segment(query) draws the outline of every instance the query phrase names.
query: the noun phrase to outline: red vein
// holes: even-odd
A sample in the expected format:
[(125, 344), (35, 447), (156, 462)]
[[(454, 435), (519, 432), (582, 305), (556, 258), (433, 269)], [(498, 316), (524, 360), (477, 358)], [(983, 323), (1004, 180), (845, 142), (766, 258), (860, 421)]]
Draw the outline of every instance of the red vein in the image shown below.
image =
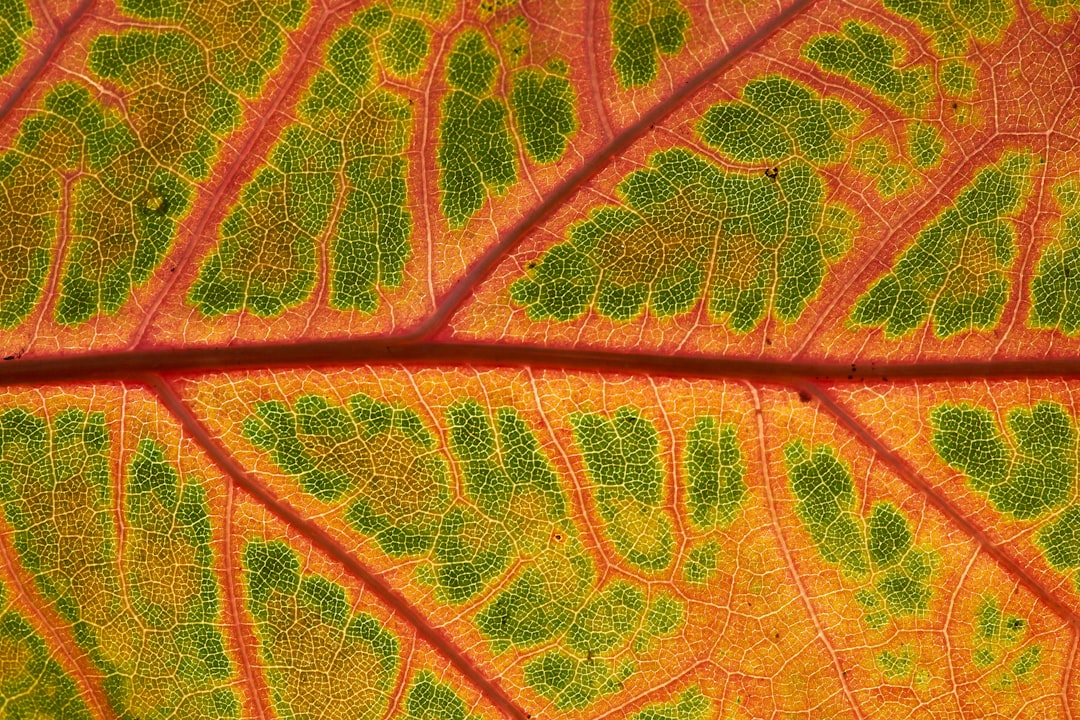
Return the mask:
[(176, 272), (170, 273), (162, 287), (148, 305), (140, 323), (128, 341), (128, 348), (138, 347), (161, 305), (177, 282), (183, 268), (189, 263), (194, 252), (226, 194), (234, 187), (234, 182), (241, 169), (249, 159), (254, 148), (287, 95), (292, 91), (305, 66), (312, 51), (329, 19), (340, 7), (328, 10), (324, 7), (321, 16), (310, 24), (304, 32), (304, 37), (298, 58), (282, 58), (291, 60), (291, 68), (263, 111), (259, 113), (259, 118), (245, 138), (240, 150), (214, 189), (207, 205), (201, 214), (182, 254), (175, 262)]
[(233, 517), (235, 486), (231, 475), (226, 474), (227, 488), (225, 516), (223, 524), (223, 546), (225, 577), (224, 589), (235, 641), (235, 650), (240, 661), (249, 700), (258, 718), (265, 720), (269, 717), (266, 709), (267, 689), (265, 679), (250, 657), (249, 648), (254, 646), (254, 635), (250, 629), (250, 625), (243, 622), (246, 618), (238, 598), (237, 588), (238, 584), (233, 545)]
[(1014, 576), (1027, 590), (1035, 595), (1053, 612), (1071, 626), (1074, 633), (1080, 631), (1080, 617), (1058, 599), (1003, 549), (969, 520), (954, 504), (941, 494), (903, 460), (889, 449), (881, 440), (853, 416), (824, 390), (815, 384), (807, 382), (799, 384), (800, 389), (811, 394), (844, 426), (880, 457), (890, 469), (914, 490), (922, 494), (931, 504), (978, 544), (981, 549), (1003, 569)]
[(366, 567), (325, 530), (303, 516), (298, 511), (244, 471), (231, 455), (214, 440), (207, 429), (190, 410), (168, 382), (158, 376), (148, 376), (140, 379), (155, 391), (163, 403), (192, 437), (196, 439), (216, 464), (242, 489), (279, 519), (308, 540), (312, 545), (343, 566), (346, 572), (358, 580), (401, 618), (415, 629), (418, 635), (442, 655), (479, 690), (481, 694), (511, 720), (527, 720), (527, 716), (494, 681), (488, 678), (443, 631), (431, 625), (424, 616), (378, 574)]
[(682, 106), (683, 102), (714, 80), (716, 76), (766, 40), (809, 7), (816, 0), (795, 0), (792, 4), (682, 84), (667, 98), (642, 115), (638, 121), (618, 134), (586, 163), (553, 190), (479, 258), (463, 277), (453, 285), (430, 316), (417, 326), (411, 336), (426, 340), (442, 330), (466, 301), (473, 290), (516, 245), (534, 228), (549, 217), (567, 200), (609, 164), (619, 154)]
[(0, 387), (45, 382), (64, 382), (128, 378), (146, 373), (187, 374), (294, 367), (319, 368), (366, 365), (525, 367), (607, 373), (711, 379), (731, 378), (790, 385), (816, 380), (857, 383), (897, 380), (1080, 378), (1080, 358), (909, 363), (873, 363), (857, 365), (835, 361), (795, 362), (701, 356), (676, 356), (658, 353), (587, 350), (473, 342), (436, 341), (418, 342), (400, 337), (340, 340), (315, 340), (296, 343), (152, 349), (148, 350), (96, 352), (70, 356), (25, 357), (0, 362)]
[(37, 80), (52, 61), (95, 3), (95, 0), (83, 0), (60, 26), (54, 36), (45, 47), (29, 71), (0, 106), (0, 123), (3, 123), (28, 90)]
[(831, 661), (843, 694), (853, 714), (860, 720), (865, 717), (855, 698), (846, 678), (847, 673), (843, 668), (839, 654), (830, 641), (823, 625), (814, 608), (813, 603), (782, 532), (782, 525), (776, 509), (776, 502), (773, 494), (771, 477), (768, 467), (763, 411), (757, 389), (748, 383), (747, 386), (752, 396), (758, 433), (760, 460), (760, 466), (764, 475), (764, 486), (772, 529), (788, 572), (807, 613)]
[(106, 700), (103, 687), (90, 678), (95, 675), (87, 665), (85, 655), (66, 631), (62, 622), (46, 609), (48, 605), (33, 589), (29, 588), (27, 580), (22, 576), (21, 567), (12, 556), (8, 541), (9, 529), (0, 520), (0, 553), (7, 576), (20, 601), (20, 606), (33, 615), (40, 629), (44, 629), (51, 641), (51, 647), (59, 652), (63, 659), (62, 666), (73, 674), (82, 691), (78, 695), (87, 701), (98, 718), (116, 718)]

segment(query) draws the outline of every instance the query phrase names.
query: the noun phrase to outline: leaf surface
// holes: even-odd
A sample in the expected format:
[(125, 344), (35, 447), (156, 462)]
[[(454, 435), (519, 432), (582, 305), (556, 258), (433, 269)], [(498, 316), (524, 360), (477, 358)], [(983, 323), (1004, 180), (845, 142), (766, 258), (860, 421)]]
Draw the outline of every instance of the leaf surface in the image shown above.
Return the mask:
[(445, 0), (29, 3), (0, 1), (0, 599), (0, 717), (487, 719), (1064, 718), (1080, 714), (1080, 434), (1076, 399), (1080, 222), (1080, 8), (1074, 0), (708, 2), (700, 0)]

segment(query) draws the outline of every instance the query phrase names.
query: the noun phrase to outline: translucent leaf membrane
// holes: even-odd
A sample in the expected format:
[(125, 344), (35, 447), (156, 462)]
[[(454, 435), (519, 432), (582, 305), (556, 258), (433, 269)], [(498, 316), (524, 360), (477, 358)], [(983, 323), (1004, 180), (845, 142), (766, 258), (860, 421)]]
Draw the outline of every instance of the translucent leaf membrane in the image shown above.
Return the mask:
[[(1068, 384), (1057, 381), (919, 384), (910, 387), (836, 391), (844, 407), (928, 483), (928, 491), (940, 495), (985, 532), (1026, 573), (1044, 587), (1053, 588), (1054, 595), (1074, 613), (1080, 598), (1076, 572), (1080, 565), (1075, 549), (1076, 511), (1076, 406)], [(873, 415), (873, 407), (896, 409), (895, 416)]]
[(747, 356), (891, 360), (1058, 356), (1076, 332), (1068, 287), (1075, 233), (1075, 138), (1068, 132), (1074, 107), (1046, 113), (1025, 109), (1030, 87), (1066, 93), (1068, 72), (1058, 52), (1075, 43), (1071, 25), (1033, 8), (993, 2), (971, 17), (948, 19), (904, 2), (862, 9), (828, 2), (801, 13), (611, 163), (529, 235), (477, 291), (453, 323), (455, 337), (511, 340), (566, 347), (629, 348)]
[(663, 692), (666, 701), (693, 707), (697, 692), (714, 708), (751, 717), (825, 707), (833, 714), (897, 712), (917, 706), (924, 717), (1035, 706), (1058, 712), (1071, 644), (1067, 625), (967, 533), (878, 461), (870, 449), (796, 393), (724, 383), (608, 378), (536, 372), (431, 370), (227, 375), (186, 383), (182, 392), (216, 438), (275, 495), (310, 517), (467, 650), (484, 676), (496, 677), (526, 712), (591, 717)]

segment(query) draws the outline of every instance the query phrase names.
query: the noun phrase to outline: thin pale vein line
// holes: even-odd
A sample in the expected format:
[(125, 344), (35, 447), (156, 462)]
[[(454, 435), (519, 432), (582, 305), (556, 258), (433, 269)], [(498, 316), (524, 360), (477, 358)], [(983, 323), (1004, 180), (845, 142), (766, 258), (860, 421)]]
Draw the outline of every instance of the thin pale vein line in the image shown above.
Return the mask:
[(1080, 631), (1080, 619), (1064, 604), (1023, 568), (999, 545), (978, 528), (956, 507), (894, 453), (875, 435), (852, 415), (824, 390), (813, 383), (800, 383), (801, 389), (815, 397), (823, 407), (885, 462), (890, 469), (914, 490), (918, 492), (980, 546), (999, 566), (1012, 575), (1030, 592), (1037, 596), (1049, 609), (1071, 626), (1074, 632)]
[(413, 338), (426, 339), (436, 336), (449, 322), (476, 287), (513, 248), (534, 228), (555, 212), (559, 207), (627, 148), (674, 112), (690, 97), (714, 80), (716, 76), (746, 54), (750, 52), (813, 4), (816, 0), (796, 0), (789, 7), (783, 10), (680, 86), (667, 98), (642, 115), (638, 121), (618, 134), (586, 163), (551, 192), (490, 248), (445, 295), (434, 312), (410, 333)]
[(315, 547), (337, 562), (399, 616), (416, 630), (417, 634), (444, 657), (465, 677), (505, 716), (514, 720), (527, 720), (527, 714), (512, 701), (496, 683), (484, 675), (444, 632), (430, 624), (425, 617), (379, 575), (360, 562), (324, 529), (302, 515), (294, 508), (248, 474), (224, 448), (212, 438), (208, 430), (190, 410), (168, 382), (157, 376), (146, 376), (140, 380), (151, 387), (168, 409), (222, 470), (229, 475), (234, 483), (283, 522), (303, 536)]

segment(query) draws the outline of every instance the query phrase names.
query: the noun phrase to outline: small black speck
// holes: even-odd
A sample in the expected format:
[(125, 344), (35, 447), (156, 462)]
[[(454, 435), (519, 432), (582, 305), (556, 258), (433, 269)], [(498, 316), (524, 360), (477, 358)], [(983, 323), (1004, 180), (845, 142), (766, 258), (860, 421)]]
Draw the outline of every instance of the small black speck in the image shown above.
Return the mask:
[(853, 375), (850, 374), (846, 377), (850, 380), (853, 379)]
[(886, 376), (882, 376), (882, 381), (884, 382), (888, 382), (888, 378)]
[(527, 269), (531, 270), (537, 267), (539, 262), (535, 261), (531, 261), (527, 263)]
[(765, 342), (766, 346), (770, 346), (770, 348), (772, 344), (771, 339), (767, 338), (765, 338)]
[(953, 102), (951, 106), (952, 108), (952, 109), (956, 110), (958, 108), (958, 104), (957, 102)]
[(804, 403), (808, 403), (810, 401), (811, 397), (809, 393), (805, 391), (799, 391), (798, 395), (800, 402)]
[(13, 355), (9, 355), (3, 358), (6, 361), (10, 361), (15, 359), (15, 356)]
[(769, 178), (774, 180), (778, 177), (779, 171), (779, 167), (773, 167), (765, 170), (765, 175)]

